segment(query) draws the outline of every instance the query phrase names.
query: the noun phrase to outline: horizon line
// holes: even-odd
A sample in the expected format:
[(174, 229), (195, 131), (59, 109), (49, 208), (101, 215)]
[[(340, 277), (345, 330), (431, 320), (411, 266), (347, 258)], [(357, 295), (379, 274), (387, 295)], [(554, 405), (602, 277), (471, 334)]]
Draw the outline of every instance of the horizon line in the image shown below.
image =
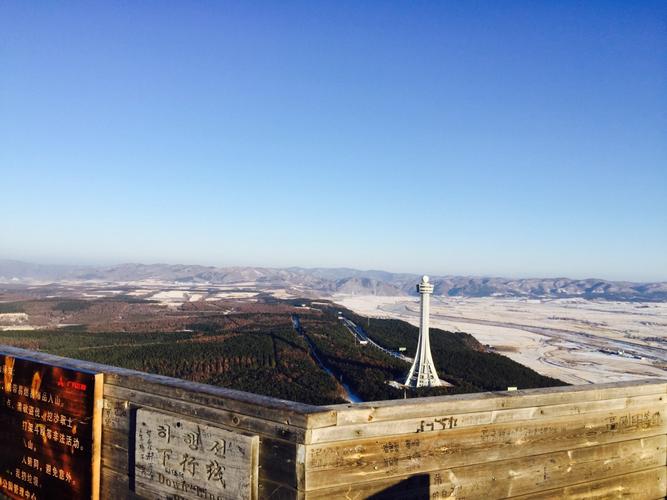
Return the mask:
[(563, 275), (557, 276), (524, 276), (520, 277), (496, 274), (465, 274), (418, 272), (389, 271), (382, 269), (367, 269), (345, 266), (319, 266), (311, 267), (295, 265), (283, 266), (248, 265), (216, 265), (206, 264), (155, 262), (149, 263), (134, 261), (128, 261), (106, 264), (83, 264), (61, 263), (29, 261), (13, 258), (0, 257), (0, 262), (13, 262), (21, 264), (62, 267), (99, 268), (109, 268), (132, 265), (139, 266), (182, 266), (201, 267), (217, 269), (237, 269), (242, 268), (276, 270), (302, 269), (307, 271), (320, 270), (347, 270), (362, 273), (386, 273), (394, 275), (406, 275), (418, 277), (425, 275), (435, 278), (468, 278), (514, 280), (558, 280), (585, 281), (594, 280), (615, 283), (650, 284), (658, 284), (667, 283), (667, 279), (660, 279), (647, 281), (643, 280), (612, 279), (589, 276), (585, 278), (576, 278)]

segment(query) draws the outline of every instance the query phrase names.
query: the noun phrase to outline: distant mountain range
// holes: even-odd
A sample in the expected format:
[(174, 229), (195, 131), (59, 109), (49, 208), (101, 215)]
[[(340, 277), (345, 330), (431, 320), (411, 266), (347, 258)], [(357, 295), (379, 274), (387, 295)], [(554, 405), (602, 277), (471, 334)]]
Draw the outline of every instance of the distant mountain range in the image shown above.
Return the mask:
[[(414, 295), (419, 276), (414, 274), (404, 274), (381, 271), (364, 271), (346, 268), (298, 268), (227, 267), (223, 268), (196, 265), (144, 264), (124, 264), (106, 267), (95, 266), (42, 265), (10, 260), (0, 260), (0, 283), (52, 283), (66, 281), (134, 282), (148, 280), (171, 282), (219, 285), (240, 284), (252, 284), (301, 290), (323, 295), (339, 293), (366, 295)], [(575, 297), (627, 301), (667, 301), (667, 282), (651, 283), (622, 282), (599, 279), (537, 278), (525, 279), (513, 279), (493, 277), (431, 276), (436, 295), (471, 297), (487, 297), (564, 298)]]

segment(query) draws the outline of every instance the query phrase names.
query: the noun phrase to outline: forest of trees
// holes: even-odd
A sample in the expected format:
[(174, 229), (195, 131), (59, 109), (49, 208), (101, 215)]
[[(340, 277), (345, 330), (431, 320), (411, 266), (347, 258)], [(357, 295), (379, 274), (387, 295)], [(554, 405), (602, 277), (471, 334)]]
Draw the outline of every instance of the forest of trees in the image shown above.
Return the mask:
[(301, 323), (305, 333), (315, 346), (320, 357), (325, 364), (336, 373), (340, 381), (345, 383), (364, 400), (368, 401), (399, 398), (404, 396), (402, 392), (390, 386), (385, 382), (396, 379), (405, 369), (405, 364), (377, 349), (367, 346), (361, 346), (336, 317), (328, 311), (320, 316), (309, 315), (301, 318)]
[(4, 303), (0, 303), (0, 314), (9, 313), (20, 313), (24, 312), (24, 308), (20, 302), (8, 302)]
[(214, 329), (206, 328), (207, 332), (149, 333), (86, 332), (79, 329), (69, 329), (10, 332), (0, 332), (0, 343), (48, 352), (54, 354), (231, 388), (291, 400), (315, 404), (331, 404), (343, 402), (339, 388), (334, 379), (321, 370), (310, 357), (304, 339), (297, 336), (289, 325), (260, 331), (240, 331), (220, 337)]
[[(533, 370), (502, 355), (492, 352), (487, 352), (484, 348), (472, 335), (461, 332), (451, 332), (430, 328), (430, 342), (433, 357), (439, 377), (457, 386), (469, 385), (472, 391), (489, 390), (505, 390), (512, 385), (522, 389), (566, 385), (560, 380), (541, 375)], [(403, 321), (392, 319), (369, 319), (345, 310), (345, 315), (364, 328), (370, 338), (389, 349), (396, 350), (400, 347), (405, 347), (407, 355), (413, 357), (417, 346), (419, 328)]]
[[(410, 365), (370, 345), (360, 345), (338, 317), (339, 311), (363, 328), (371, 339), (393, 351), (405, 346), (407, 355), (414, 355), (418, 337), (418, 328), (400, 320), (368, 319), (331, 303), (321, 302), (313, 304), (304, 299), (289, 301), (267, 298), (250, 304), (236, 305), (232, 314), (227, 307), (188, 305), (179, 310), (167, 310), (131, 301), (134, 318), (125, 323), (113, 323), (124, 331), (100, 331), (99, 323), (90, 331), (84, 323), (59, 329), (0, 332), (0, 343), (81, 359), (313, 404), (323, 405), (343, 402), (343, 382), (365, 401), (432, 395), (507, 389), (508, 385), (524, 388), (564, 385), (560, 381), (543, 376), (501, 355), (487, 351), (471, 335), (431, 329), (431, 342), (434, 360), (440, 377), (452, 383), (453, 387), (404, 391), (387, 384), (391, 381), (403, 382)], [(75, 300), (50, 301), (48, 308), (73, 320), (90, 318), (100, 314), (117, 317), (126, 313), (126, 309), (118, 309), (119, 300)], [(5, 303), (4, 310), (13, 311), (22, 310), (21, 303)], [(301, 328), (296, 332), (291, 320), (292, 314), (299, 317)], [(334, 373), (333, 377), (319, 366), (316, 357)], [(143, 325), (151, 327), (151, 331), (138, 331)], [(160, 325), (166, 325), (171, 331), (159, 331)]]

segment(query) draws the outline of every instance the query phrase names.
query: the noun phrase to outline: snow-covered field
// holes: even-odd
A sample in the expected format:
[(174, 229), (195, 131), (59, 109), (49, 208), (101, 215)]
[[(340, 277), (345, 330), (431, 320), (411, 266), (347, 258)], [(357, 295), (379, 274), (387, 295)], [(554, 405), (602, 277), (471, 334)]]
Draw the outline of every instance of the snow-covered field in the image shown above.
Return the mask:
[(196, 293), (186, 290), (170, 290), (166, 291), (161, 291), (149, 296), (150, 300), (155, 300), (164, 305), (173, 306), (179, 306), (185, 302), (193, 301), (191, 302), (202, 300), (205, 295), (204, 293)]
[[(645, 303), (598, 301), (579, 299), (529, 300), (522, 299), (433, 297), (431, 304), (431, 327), (454, 331), (463, 331), (474, 335), (481, 343), (490, 345), (503, 354), (543, 374), (555, 377), (570, 383), (608, 382), (648, 377), (667, 377), (667, 303)], [(389, 317), (402, 319), (418, 326), (419, 298), (337, 295), (335, 301), (361, 314), (378, 317)]]
[(223, 292), (217, 293), (210, 297), (206, 299), (208, 300), (231, 299), (247, 299), (255, 297), (258, 295), (258, 292), (248, 292), (239, 291), (235, 292)]
[(35, 328), (29, 324), (29, 316), (25, 313), (0, 313), (0, 331), (6, 331), (10, 330), (14, 331), (23, 330), (32, 330)]
[(0, 313), (0, 324), (19, 324), (27, 322), (28, 318), (28, 314), (21, 312), (15, 313)]

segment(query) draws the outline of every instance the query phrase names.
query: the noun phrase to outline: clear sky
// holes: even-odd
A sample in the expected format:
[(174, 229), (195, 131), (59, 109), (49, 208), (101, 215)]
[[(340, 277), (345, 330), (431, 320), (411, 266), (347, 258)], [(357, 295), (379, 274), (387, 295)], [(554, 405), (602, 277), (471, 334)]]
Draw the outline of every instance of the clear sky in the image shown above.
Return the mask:
[(273, 266), (342, 266), (440, 274), (595, 277), (640, 280), (667, 280), (667, 2), (465, 1), (307, 1), (278, 2), (148, 1), (126, 2), (0, 2), (0, 257), (51, 263), (157, 262)]

